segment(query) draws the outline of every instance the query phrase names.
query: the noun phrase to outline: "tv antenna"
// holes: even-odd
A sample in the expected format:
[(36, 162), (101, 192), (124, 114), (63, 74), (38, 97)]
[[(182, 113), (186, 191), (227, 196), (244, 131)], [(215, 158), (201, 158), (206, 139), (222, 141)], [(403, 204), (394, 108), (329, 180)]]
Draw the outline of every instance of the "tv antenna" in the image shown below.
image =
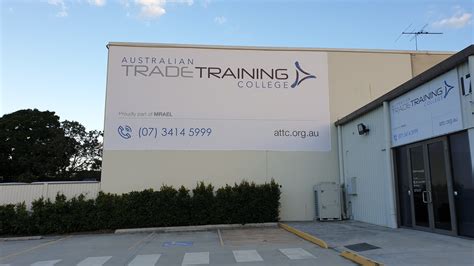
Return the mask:
[(416, 50), (418, 50), (417, 39), (419, 35), (435, 35), (444, 34), (441, 32), (431, 32), (425, 31), (425, 29), (428, 25), (429, 24), (425, 24), (420, 30), (416, 31), (411, 31), (407, 32), (406, 30), (412, 26), (412, 24), (410, 24), (400, 35), (396, 40), (397, 41), (403, 35), (415, 35), (409, 40), (412, 41), (415, 39), (415, 46)]

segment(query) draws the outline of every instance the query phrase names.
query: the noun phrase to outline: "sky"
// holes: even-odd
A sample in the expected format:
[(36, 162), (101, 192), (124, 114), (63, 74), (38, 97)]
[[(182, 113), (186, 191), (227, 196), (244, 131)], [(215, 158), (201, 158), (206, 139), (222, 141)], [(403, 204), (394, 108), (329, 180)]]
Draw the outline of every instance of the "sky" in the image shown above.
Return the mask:
[(427, 24), (425, 31), (444, 33), (441, 35), (430, 35), (419, 37), (418, 50), (458, 51), (473, 43), (473, 1), (424, 1), (420, 0), (358, 1), (305, 1), (275, 0), (271, 1), (165, 0), (0, 0), (1, 5), (0, 34), (0, 101), (0, 116), (22, 109), (32, 108), (54, 111), (63, 120), (76, 120), (91, 129), (103, 130), (107, 64), (107, 54), (106, 43), (111, 42), (139, 42), (216, 45), (376, 49), (415, 50), (415, 44), (410, 37), (399, 35), (403, 31), (419, 30)]

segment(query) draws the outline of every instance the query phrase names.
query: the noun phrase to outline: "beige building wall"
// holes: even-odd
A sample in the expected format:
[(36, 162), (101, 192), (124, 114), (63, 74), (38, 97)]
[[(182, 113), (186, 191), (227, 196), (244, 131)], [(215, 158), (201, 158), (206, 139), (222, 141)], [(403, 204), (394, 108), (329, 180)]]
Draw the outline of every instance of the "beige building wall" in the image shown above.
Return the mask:
[(447, 58), (454, 53), (436, 54), (432, 54), (416, 53), (411, 55), (412, 65), (412, 73), (413, 77), (417, 76), (431, 67), (439, 63)]
[[(314, 201), (313, 186), (324, 181), (339, 181), (336, 128), (332, 125), (336, 120), (371, 101), (412, 77), (412, 59), (408, 52), (360, 51), (343, 51), (329, 50), (328, 58), (331, 124), (331, 152), (286, 152), (262, 151), (104, 151), (101, 189), (106, 192), (121, 193), (149, 188), (157, 189), (164, 184), (177, 187), (183, 185), (192, 189), (198, 181), (204, 181), (217, 187), (245, 180), (262, 183), (274, 178), (282, 187), (281, 210), (280, 219), (288, 221), (314, 220)], [(415, 60), (421, 67), (429, 64), (429, 60)]]
[(332, 121), (336, 121), (384, 94), (404, 82), (411, 78), (411, 67), (410, 54), (382, 53), (338, 52), (340, 53), (329, 53), (328, 59), (329, 69), (330, 97), (331, 113)]

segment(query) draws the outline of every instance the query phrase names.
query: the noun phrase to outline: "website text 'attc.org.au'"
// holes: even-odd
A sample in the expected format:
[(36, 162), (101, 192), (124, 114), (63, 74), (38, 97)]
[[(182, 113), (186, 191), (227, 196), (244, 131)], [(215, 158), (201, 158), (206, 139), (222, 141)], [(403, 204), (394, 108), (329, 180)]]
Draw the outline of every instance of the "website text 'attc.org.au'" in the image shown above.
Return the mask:
[(319, 131), (309, 130), (301, 130), (275, 129), (274, 132), (274, 136), (277, 137), (298, 137), (304, 139), (308, 137), (312, 138), (317, 137), (319, 137)]

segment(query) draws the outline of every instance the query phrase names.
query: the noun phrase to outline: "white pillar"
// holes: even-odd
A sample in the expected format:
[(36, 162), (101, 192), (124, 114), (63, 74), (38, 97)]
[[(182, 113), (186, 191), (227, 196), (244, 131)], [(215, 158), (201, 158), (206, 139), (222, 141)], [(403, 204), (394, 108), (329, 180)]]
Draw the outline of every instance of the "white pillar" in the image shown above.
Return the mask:
[[(345, 185), (344, 167), (343, 156), (342, 129), (342, 125), (338, 125), (337, 128), (338, 151), (338, 155), (339, 175), (339, 179), (341, 187), (343, 188), (347, 187)], [(342, 196), (341, 200), (342, 206), (342, 218), (344, 219), (348, 218), (347, 211), (347, 194), (344, 188), (342, 192), (346, 194), (344, 195), (340, 195)]]
[(397, 228), (397, 217), (395, 187), (395, 177), (394, 172), (393, 159), (391, 147), (391, 125), (390, 116), (389, 103), (385, 101), (383, 104), (384, 121), (385, 141), (385, 146), (384, 144), (385, 152), (385, 157), (386, 169), (387, 173), (385, 176), (386, 180), (385, 185), (385, 190), (387, 194), (387, 226), (393, 228)]
[[(473, 90), (474, 90), (474, 56), (469, 56), (468, 59), (468, 66), (470, 77), (471, 87), (472, 85)], [(474, 125), (474, 91), (471, 93), (470, 97), (471, 109), (470, 115), (471, 114), (470, 118), (465, 126), (469, 127), (473, 127)], [(473, 154), (471, 148), (471, 155)], [(467, 91), (470, 88), (466, 88)]]
[[(474, 128), (469, 128), (471, 129), (468, 129), (469, 142), (471, 158), (472, 174), (471, 176), (474, 178)], [(472, 86), (474, 86), (474, 56), (469, 56), (468, 60), (468, 64), (470, 76), (470, 78)], [(471, 113), (473, 113), (474, 111), (474, 92), (470, 94), (471, 98)], [(467, 124), (470, 125), (474, 125), (474, 114), (472, 114), (470, 119), (471, 119), (470, 123)]]
[(343, 153), (342, 134), (342, 127), (340, 124), (337, 128), (338, 146), (338, 156), (339, 174), (340, 183), (341, 185), (345, 184), (344, 170), (343, 159)]

